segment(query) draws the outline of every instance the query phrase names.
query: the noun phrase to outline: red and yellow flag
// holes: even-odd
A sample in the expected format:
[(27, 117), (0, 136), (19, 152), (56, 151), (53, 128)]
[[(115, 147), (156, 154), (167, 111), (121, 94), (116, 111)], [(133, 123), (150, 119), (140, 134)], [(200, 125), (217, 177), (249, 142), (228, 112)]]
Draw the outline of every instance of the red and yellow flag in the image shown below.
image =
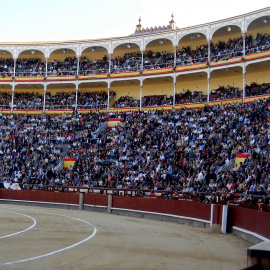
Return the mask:
[(236, 157), (234, 165), (234, 166), (238, 165), (237, 166), (241, 163), (239, 162), (244, 162), (247, 157), (249, 157), (249, 154), (236, 154)]
[(76, 159), (77, 158), (65, 158), (64, 161), (64, 165), (63, 166), (64, 170), (66, 170), (75, 163)]
[(111, 129), (116, 126), (120, 123), (121, 123), (121, 120), (123, 119), (119, 118), (109, 118), (111, 119), (107, 119), (107, 129)]

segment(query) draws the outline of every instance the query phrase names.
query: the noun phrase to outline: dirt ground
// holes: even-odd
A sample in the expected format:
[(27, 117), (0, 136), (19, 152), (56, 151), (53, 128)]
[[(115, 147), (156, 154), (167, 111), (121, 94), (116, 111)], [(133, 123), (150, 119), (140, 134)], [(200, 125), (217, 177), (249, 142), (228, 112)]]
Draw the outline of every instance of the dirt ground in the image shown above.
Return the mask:
[(230, 234), (224, 235), (220, 233), (220, 228), (214, 227), (206, 229), (173, 223), (121, 216), (104, 213), (74, 210), (67, 210), (26, 206), (6, 205), (0, 204), (0, 269), (7, 270), (11, 269), (40, 270), (55, 269), (59, 270), (74, 269), (78, 270), (101, 269), (151, 269), (155, 270), (178, 269), (240, 269), (246, 266), (246, 249), (253, 244)]

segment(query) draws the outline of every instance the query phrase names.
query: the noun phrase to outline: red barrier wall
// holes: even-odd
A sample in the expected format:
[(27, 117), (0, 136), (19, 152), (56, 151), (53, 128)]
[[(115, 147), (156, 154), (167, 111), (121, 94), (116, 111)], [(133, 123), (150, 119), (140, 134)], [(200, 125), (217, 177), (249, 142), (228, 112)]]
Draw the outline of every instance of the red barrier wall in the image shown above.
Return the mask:
[(214, 206), (213, 213), (213, 224), (222, 224), (222, 213), (223, 205), (219, 205), (215, 204)]
[(204, 204), (196, 202), (191, 202), (176, 200), (163, 200), (151, 198), (128, 197), (116, 196), (113, 199), (113, 203), (112, 207), (146, 211), (162, 213), (176, 215), (191, 217), (210, 221), (211, 209), (211, 204)]
[[(173, 200), (167, 200), (154, 198), (122, 196), (113, 196), (113, 202), (112, 207), (161, 213), (196, 218), (210, 221), (211, 211), (211, 205), (191, 201)], [(229, 206), (228, 223), (229, 227), (234, 226), (259, 234), (270, 239), (270, 213), (262, 211), (233, 206)], [(0, 189), (0, 199), (6, 199), (48, 202), (74, 204), (79, 205), (79, 193), (71, 192), (32, 190), (25, 190), (21, 191), (7, 190)], [(108, 203), (108, 195), (102, 194), (85, 193), (84, 200), (84, 204), (88, 204), (107, 207)], [(222, 210), (222, 205), (214, 205), (213, 222), (215, 224), (221, 224)]]
[(85, 193), (84, 196), (84, 204), (88, 204), (93, 205), (103, 206), (107, 207), (108, 205), (108, 195), (104, 194), (97, 194), (89, 193)]
[(11, 190), (0, 190), (0, 199), (22, 200), (31, 201), (52, 202), (57, 203), (78, 204), (79, 202), (79, 193), (63, 192), (48, 191), (32, 190), (15, 191)]
[(230, 225), (239, 227), (261, 235), (265, 237), (270, 239), (270, 213), (257, 210), (244, 208), (236, 207), (230, 207), (229, 210), (229, 221)]

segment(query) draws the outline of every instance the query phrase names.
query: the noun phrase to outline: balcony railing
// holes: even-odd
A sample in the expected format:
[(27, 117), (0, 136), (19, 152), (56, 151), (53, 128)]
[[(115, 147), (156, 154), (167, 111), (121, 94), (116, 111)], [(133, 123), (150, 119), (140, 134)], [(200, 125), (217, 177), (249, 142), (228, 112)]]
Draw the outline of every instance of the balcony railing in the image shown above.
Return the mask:
[[(66, 68), (66, 67), (55, 69), (48, 68), (47, 75), (43, 65), (42, 69), (37, 68), (32, 70), (21, 68), (16, 68), (15, 76), (18, 80), (24, 77), (45, 77), (50, 78), (74, 76), (80, 75), (81, 76), (107, 74), (109, 73), (109, 69), (106, 67), (100, 67), (96, 66), (88, 69), (84, 69), (81, 65), (79, 72), (77, 73), (77, 66), (75, 69), (74, 66)], [(147, 57), (144, 59), (143, 70), (146, 71), (153, 70), (157, 70), (163, 68), (172, 68), (175, 61), (176, 66), (188, 66), (201, 63), (207, 63), (209, 59), (206, 52), (205, 55), (201, 55), (187, 54), (177, 53), (176, 61), (172, 60), (165, 60), (161, 58), (152, 58)], [(226, 49), (216, 52), (212, 48), (210, 57), (212, 63), (220, 61), (224, 61), (238, 57), (243, 57), (243, 51), (242, 47), (236, 47), (238, 48)], [(111, 65), (111, 73), (114, 74), (128, 72), (133, 72), (140, 71), (142, 67), (140, 58), (132, 61), (129, 58), (125, 63), (119, 64), (116, 63)], [(248, 56), (258, 53), (268, 51), (270, 50), (270, 42), (266, 40), (266, 43), (261, 45), (253, 45), (252, 47), (245, 50), (245, 55)], [(0, 78), (12, 78), (14, 75), (12, 67), (8, 67), (0, 72)]]

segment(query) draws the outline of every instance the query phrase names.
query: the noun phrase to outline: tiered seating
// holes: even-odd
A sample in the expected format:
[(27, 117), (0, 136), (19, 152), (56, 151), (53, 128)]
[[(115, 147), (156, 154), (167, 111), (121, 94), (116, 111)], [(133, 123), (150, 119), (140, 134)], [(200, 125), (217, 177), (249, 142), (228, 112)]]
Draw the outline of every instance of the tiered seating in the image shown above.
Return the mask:
[(41, 59), (37, 58), (33, 58), (25, 59), (27, 58), (23, 58), (21, 59), (17, 59), (16, 64), (16, 76), (22, 77), (23, 76), (44, 76), (45, 68), (45, 67), (44, 63), (41, 63)]
[(14, 60), (12, 58), (4, 59), (0, 58), (0, 75), (1, 77), (12, 76), (14, 67)]
[(249, 96), (253, 96), (266, 94), (269, 91), (270, 87), (270, 83), (268, 83), (258, 84), (254, 82), (249, 85), (251, 86), (246, 86), (246, 95)]
[[(243, 52), (242, 46), (243, 42), (242, 36), (238, 38), (230, 39), (227, 41), (220, 41), (216, 44), (210, 43), (211, 61), (227, 60), (234, 57), (242, 56)], [(183, 47), (176, 52), (176, 65), (190, 65), (200, 63), (204, 63), (208, 61), (208, 44), (202, 44), (193, 49), (187, 47)], [(143, 66), (144, 70), (157, 69), (169, 67), (173, 67), (174, 63), (174, 54), (166, 51), (155, 51), (147, 50), (144, 54), (144, 61)], [(112, 60), (111, 72), (114, 73), (122, 72), (137, 71), (141, 69), (141, 52), (130, 52), (123, 55), (122, 57), (118, 56), (113, 57)], [(30, 58), (32, 59), (18, 59), (16, 65), (16, 76), (45, 76), (45, 63), (38, 59)], [(48, 72), (47, 76), (56, 76), (77, 75), (77, 57), (68, 57), (62, 62), (56, 59), (48, 63)], [(108, 73), (109, 67), (109, 61), (106, 55), (101, 59), (88, 60), (85, 55), (80, 61), (79, 74), (82, 75), (102, 73)], [(246, 54), (256, 53), (270, 49), (270, 38), (268, 34), (264, 34), (258, 33), (255, 38), (250, 35), (246, 35)], [(0, 59), (0, 76), (11, 76), (13, 73), (13, 67), (14, 63), (13, 59)]]
[(156, 106), (161, 105), (162, 101), (166, 96), (167, 95), (150, 95), (148, 96), (144, 96), (143, 99), (143, 106)]
[(117, 108), (132, 107), (138, 107), (140, 102), (139, 101), (139, 100), (134, 99), (131, 97), (127, 95), (128, 96), (122, 96), (117, 100), (113, 106), (113, 108)]
[(48, 68), (47, 66), (48, 72), (48, 76), (57, 76), (76, 75), (77, 73), (77, 58), (75, 57), (68, 57), (66, 58), (65, 58), (64, 62), (61, 62), (57, 60), (53, 60), (53, 61), (48, 63)]
[(190, 95), (191, 97), (191, 91), (187, 89), (188, 90), (183, 90), (183, 92), (179, 93), (176, 94), (175, 99), (175, 103), (178, 104), (182, 104), (187, 103), (187, 100), (188, 102)]

